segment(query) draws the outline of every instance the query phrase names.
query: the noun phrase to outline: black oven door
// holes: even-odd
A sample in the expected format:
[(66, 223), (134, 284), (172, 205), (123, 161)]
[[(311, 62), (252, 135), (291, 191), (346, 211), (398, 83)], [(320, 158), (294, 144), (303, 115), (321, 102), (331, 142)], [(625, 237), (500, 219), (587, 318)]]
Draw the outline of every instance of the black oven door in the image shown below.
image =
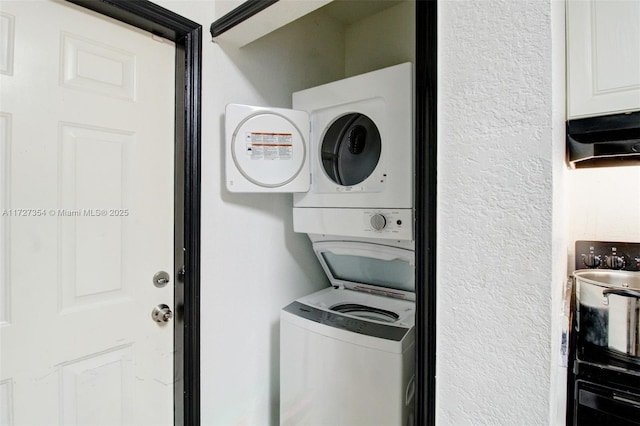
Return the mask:
[(640, 425), (640, 395), (588, 382), (582, 380), (578, 380), (575, 387), (574, 426), (584, 426), (588, 425), (601, 426), (609, 425), (614, 426), (636, 426)]

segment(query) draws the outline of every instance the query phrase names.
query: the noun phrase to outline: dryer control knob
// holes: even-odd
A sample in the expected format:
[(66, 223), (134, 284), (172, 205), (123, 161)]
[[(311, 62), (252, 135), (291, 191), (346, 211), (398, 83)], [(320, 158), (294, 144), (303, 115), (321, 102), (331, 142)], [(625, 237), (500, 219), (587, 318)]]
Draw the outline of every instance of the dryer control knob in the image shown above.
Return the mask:
[(381, 214), (378, 213), (373, 215), (370, 219), (370, 223), (373, 229), (379, 231), (383, 230), (386, 226), (387, 224), (387, 220), (385, 216)]

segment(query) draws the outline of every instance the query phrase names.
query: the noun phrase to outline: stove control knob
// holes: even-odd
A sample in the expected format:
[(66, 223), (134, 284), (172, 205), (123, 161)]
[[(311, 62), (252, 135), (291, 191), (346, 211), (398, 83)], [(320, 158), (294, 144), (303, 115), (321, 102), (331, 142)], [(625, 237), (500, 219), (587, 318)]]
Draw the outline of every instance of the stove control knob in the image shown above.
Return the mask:
[(591, 254), (586, 255), (582, 254), (584, 264), (589, 268), (598, 268), (601, 264), (601, 256), (599, 255), (595, 255), (591, 253)]
[(370, 219), (370, 223), (373, 229), (379, 231), (383, 230), (386, 226), (387, 224), (387, 220), (385, 216), (379, 213), (375, 213), (377, 214), (372, 215)]
[(608, 268), (617, 270), (621, 269), (625, 266), (625, 262), (623, 257), (615, 255), (611, 255), (613, 256), (607, 256), (605, 259), (605, 263)]

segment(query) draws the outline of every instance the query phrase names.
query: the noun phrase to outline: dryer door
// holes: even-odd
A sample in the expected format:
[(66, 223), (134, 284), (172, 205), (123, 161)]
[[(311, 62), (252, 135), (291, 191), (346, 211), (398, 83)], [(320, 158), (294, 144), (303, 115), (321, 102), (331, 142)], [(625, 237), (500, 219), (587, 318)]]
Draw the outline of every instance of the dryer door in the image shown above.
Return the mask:
[(310, 186), (310, 178), (308, 149), (309, 129), (309, 115), (303, 111), (232, 104), (226, 106), (225, 123), (225, 142), (226, 186), (230, 192), (307, 192)]

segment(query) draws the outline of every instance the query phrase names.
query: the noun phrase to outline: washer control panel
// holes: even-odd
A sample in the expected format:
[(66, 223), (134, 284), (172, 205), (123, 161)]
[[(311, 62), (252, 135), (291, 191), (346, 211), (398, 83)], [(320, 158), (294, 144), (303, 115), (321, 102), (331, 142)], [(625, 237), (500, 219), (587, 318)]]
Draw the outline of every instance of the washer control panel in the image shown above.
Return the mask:
[(413, 209), (407, 208), (403, 209), (369, 208), (317, 208), (293, 207), (293, 223), (294, 231), (302, 233), (331, 235), (347, 237), (355, 237), (389, 239), (406, 241), (414, 239), (413, 232)]
[(378, 233), (399, 233), (410, 225), (411, 215), (407, 216), (408, 211), (385, 209), (379, 210), (367, 210), (363, 211), (364, 227), (365, 232)]
[(635, 271), (640, 271), (640, 243), (620, 242), (586, 241), (579, 240), (575, 244), (575, 269), (605, 269)]

